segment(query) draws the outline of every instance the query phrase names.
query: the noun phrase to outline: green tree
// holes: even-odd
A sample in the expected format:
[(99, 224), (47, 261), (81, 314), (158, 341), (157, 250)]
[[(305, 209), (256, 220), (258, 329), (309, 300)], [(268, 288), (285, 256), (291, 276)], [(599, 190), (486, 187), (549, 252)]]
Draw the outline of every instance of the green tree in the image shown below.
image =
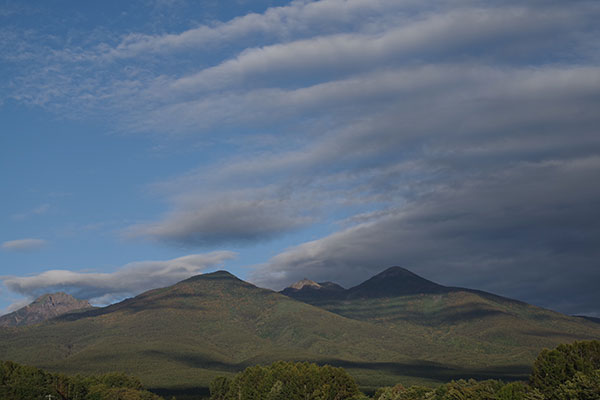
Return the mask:
[(578, 373), (585, 375), (593, 374), (593, 371), (600, 369), (600, 341), (583, 341), (570, 344), (563, 344), (552, 350), (545, 349), (538, 356), (533, 365), (530, 381), (531, 385), (536, 388), (549, 400), (559, 400), (560, 396), (558, 388), (575, 378)]
[(581, 372), (577, 372), (574, 377), (563, 384), (561, 384), (556, 393), (557, 397), (562, 400), (595, 400), (600, 399), (600, 370), (594, 370), (587, 374)]
[(209, 388), (211, 397), (211, 399), (216, 400), (225, 400), (230, 387), (231, 383), (229, 379), (225, 377), (218, 377), (213, 380), (210, 384)]
[[(273, 400), (349, 400), (361, 394), (353, 378), (346, 373), (343, 369), (330, 366), (319, 366), (311, 363), (277, 362), (267, 366), (255, 366), (247, 368), (232, 379), (227, 386), (221, 377), (211, 383), (211, 400), (262, 400), (266, 399)], [(223, 394), (225, 387), (227, 391), (224, 397)]]
[(500, 388), (497, 393), (497, 400), (525, 400), (525, 397), (528, 391), (528, 386), (523, 382), (513, 382), (505, 385)]
[(22, 400), (41, 399), (50, 394), (54, 399), (68, 400), (160, 400), (159, 396), (144, 390), (139, 380), (121, 373), (108, 374), (97, 377), (68, 376), (60, 374), (53, 374), (34, 367), (24, 366), (9, 361), (0, 363), (0, 400)]

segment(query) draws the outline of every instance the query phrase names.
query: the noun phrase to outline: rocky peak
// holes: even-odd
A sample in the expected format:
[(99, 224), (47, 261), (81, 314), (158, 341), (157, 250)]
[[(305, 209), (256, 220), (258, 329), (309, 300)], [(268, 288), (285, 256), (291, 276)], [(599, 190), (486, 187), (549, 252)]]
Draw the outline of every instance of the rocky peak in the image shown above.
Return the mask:
[(0, 326), (20, 326), (36, 324), (58, 316), (67, 313), (78, 310), (92, 308), (91, 304), (86, 300), (79, 300), (68, 294), (63, 292), (47, 294), (42, 295), (29, 305), (9, 314), (0, 317)]
[(300, 290), (306, 287), (309, 287), (315, 289), (320, 289), (321, 285), (316, 282), (313, 281), (306, 278), (303, 279), (291, 285), (290, 288), (298, 290)]

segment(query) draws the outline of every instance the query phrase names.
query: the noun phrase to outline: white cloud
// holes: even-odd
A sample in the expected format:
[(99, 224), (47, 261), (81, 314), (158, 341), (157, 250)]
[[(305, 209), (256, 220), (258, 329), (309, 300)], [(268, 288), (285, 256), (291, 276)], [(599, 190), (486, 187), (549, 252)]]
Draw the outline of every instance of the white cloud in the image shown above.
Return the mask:
[(42, 239), (27, 238), (25, 239), (20, 239), (16, 240), (6, 241), (2, 243), (1, 248), (7, 251), (20, 252), (26, 252), (38, 250), (45, 246), (48, 243)]
[(225, 22), (212, 25), (204, 25), (178, 33), (158, 35), (129, 34), (114, 48), (104, 49), (104, 57), (115, 58), (135, 57), (148, 53), (154, 54), (169, 53), (196, 48), (213, 48), (229, 42), (245, 40), (253, 35), (259, 35), (264, 39), (270, 37), (274, 40), (283, 40), (297, 35), (308, 36), (318, 34), (325, 28), (333, 31), (350, 27), (354, 28), (361, 23), (372, 29), (371, 25), (365, 24), (373, 18), (382, 19), (393, 14), (405, 12), (408, 3), (390, 0), (325, 0), (323, 1), (294, 1), (287, 6), (269, 8), (263, 14), (251, 13)]
[(190, 255), (164, 261), (144, 261), (129, 263), (112, 273), (77, 272), (68, 270), (49, 270), (37, 275), (24, 277), (12, 276), (6, 276), (0, 277), (5, 287), (14, 292), (33, 298), (44, 293), (59, 291), (65, 291), (78, 298), (89, 299), (100, 302), (135, 295), (150, 289), (168, 286), (198, 274), (206, 269), (222, 266), (225, 261), (234, 258), (236, 254), (229, 251), (216, 251), (208, 253)]
[(20, 309), (30, 304), (30, 303), (34, 300), (30, 298), (26, 298), (14, 302), (4, 309), (5, 310), (0, 310), (0, 316), (11, 313)]
[[(272, 103), (270, 89), (281, 90), (283, 95), (291, 90), (409, 65), (452, 63), (480, 65), (538, 65), (549, 57), (568, 57), (581, 65), (593, 60), (596, 53), (587, 43), (595, 31), (593, 23), (600, 10), (589, 3), (579, 2), (577, 8), (558, 3), (533, 4), (509, 3), (496, 8), (484, 2), (474, 2), (458, 7), (452, 2), (438, 2), (427, 7), (412, 1), (362, 1), (325, 0), (317, 2), (293, 2), (290, 6), (269, 8), (262, 14), (251, 14), (212, 26), (205, 25), (182, 33), (155, 36), (133, 32), (117, 46), (102, 41), (96, 48), (26, 49), (21, 53), (43, 55), (37, 60), (18, 67), (11, 85), (12, 97), (28, 103), (77, 112), (68, 114), (86, 115), (108, 112), (119, 129), (173, 133), (184, 132), (210, 132), (215, 130), (214, 119), (226, 125), (228, 120), (239, 121), (238, 97), (246, 98), (266, 110)], [(222, 40), (238, 43), (228, 52), (215, 56), (211, 48), (202, 48), (208, 42), (220, 47)], [(132, 57), (135, 61), (123, 68), (102, 57)], [(185, 57), (147, 57), (142, 55), (168, 52), (186, 50)], [(269, 122), (277, 113), (256, 114), (257, 122), (266, 115)], [(246, 40), (253, 29), (262, 32), (253, 40)], [(47, 68), (31, 68), (40, 63)], [(28, 43), (35, 43), (35, 38), (29, 38)]]

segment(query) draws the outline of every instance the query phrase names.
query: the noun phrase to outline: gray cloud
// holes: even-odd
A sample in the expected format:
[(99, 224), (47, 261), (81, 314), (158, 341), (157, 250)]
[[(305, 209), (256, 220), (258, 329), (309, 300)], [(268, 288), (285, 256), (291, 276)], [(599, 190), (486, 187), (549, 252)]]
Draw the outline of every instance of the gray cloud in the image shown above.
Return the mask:
[(459, 181), (439, 181), (425, 193), (403, 207), (321, 239), (292, 248), (276, 256), (255, 271), (250, 280), (258, 284), (278, 289), (304, 277), (319, 280), (335, 280), (349, 287), (392, 265), (401, 265), (438, 282), (483, 289), (571, 313), (595, 313), (600, 296), (593, 287), (600, 277), (596, 262), (600, 254), (599, 238), (600, 228), (600, 188), (590, 184), (600, 171), (600, 158), (596, 157), (557, 162), (518, 163), (492, 174), (475, 172), (470, 178)]
[(128, 237), (144, 236), (185, 246), (208, 246), (226, 243), (245, 244), (275, 237), (306, 225), (312, 221), (311, 217), (302, 214), (299, 205), (293, 199), (260, 187), (259, 189), (234, 191), (215, 197), (199, 196), (191, 195), (178, 199), (174, 210), (159, 222), (132, 226), (125, 232)]
[[(451, 181), (472, 179), (473, 167), (480, 173), (495, 174), (515, 162), (564, 160), (595, 155), (600, 143), (595, 128), (600, 121), (595, 111), (600, 104), (595, 96), (600, 90), (600, 69), (591, 67), (504, 68), (428, 65), (319, 85), (283, 94), (273, 99), (273, 107), (285, 108), (287, 103), (297, 113), (318, 114), (321, 107), (332, 115), (339, 113), (339, 126), (326, 129), (321, 136), (301, 147), (226, 160), (223, 164), (162, 184), (161, 192), (181, 194), (172, 203), (172, 211), (159, 222), (132, 227), (129, 233), (186, 245), (201, 245), (262, 240), (292, 231), (310, 222), (316, 211), (334, 208), (341, 204), (372, 202), (395, 207), (442, 184), (440, 176)], [(273, 183), (268, 190), (260, 187), (232, 190), (227, 187), (242, 188), (252, 182), (266, 181)], [(217, 194), (210, 196), (193, 194), (196, 186)], [(252, 113), (252, 101), (248, 101), (246, 111)], [(565, 142), (565, 129), (569, 130), (569, 142)]]
[[(11, 31), (0, 34), (3, 58), (14, 67), (10, 95), (19, 101), (87, 116), (108, 111), (118, 130), (151, 133), (196, 135), (226, 142), (230, 156), (218, 157), (186, 175), (152, 186), (170, 207), (161, 219), (131, 227), (127, 233), (187, 246), (207, 246), (225, 243), (250, 243), (289, 234), (310, 223), (341, 231), (289, 249), (256, 269), (254, 281), (277, 288), (305, 276), (353, 284), (390, 265), (401, 264), (441, 283), (478, 287), (570, 312), (598, 313), (598, 299), (591, 282), (597, 282), (598, 192), (594, 185), (598, 170), (600, 110), (600, 5), (594, 1), (491, 2), (326, 0), (315, 2), (297, 2), (220, 23), (163, 35), (133, 32), (112, 41), (99, 35), (93, 45), (58, 49), (29, 31), (28, 43), (45, 43), (45, 48), (22, 47)], [(247, 144), (258, 132), (271, 140), (249, 151)]]
[(27, 239), (22, 239), (7, 241), (3, 242), (1, 246), (2, 250), (17, 252), (28, 252), (38, 250), (45, 246), (47, 243), (44, 239), (25, 238)]
[(24, 277), (12, 276), (4, 276), (0, 277), (4, 285), (10, 290), (30, 298), (34, 298), (44, 293), (59, 291), (65, 291), (80, 299), (89, 299), (92, 303), (105, 305), (128, 296), (136, 295), (147, 290), (167, 286), (200, 273), (206, 269), (221, 266), (225, 261), (235, 257), (235, 253), (227, 251), (217, 251), (203, 254), (195, 254), (164, 261), (141, 261), (127, 264), (112, 273), (77, 272), (69, 270), (49, 270), (37, 275)]

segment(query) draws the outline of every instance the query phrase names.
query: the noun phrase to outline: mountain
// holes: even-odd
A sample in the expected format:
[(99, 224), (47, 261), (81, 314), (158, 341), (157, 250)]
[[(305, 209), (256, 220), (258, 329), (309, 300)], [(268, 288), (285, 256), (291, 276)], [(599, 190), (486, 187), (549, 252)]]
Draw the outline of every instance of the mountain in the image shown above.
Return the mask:
[[(478, 290), (456, 287), (444, 286), (423, 278), (404, 268), (396, 266), (387, 269), (356, 286), (346, 289), (334, 283), (326, 283), (334, 289), (330, 290), (306, 278), (279, 292), (285, 295), (329, 310), (354, 319), (383, 320), (411, 320), (422, 325), (435, 313), (422, 307), (416, 307), (421, 303), (438, 304), (435, 314), (442, 319), (460, 319), (459, 315), (464, 313), (466, 318), (493, 313), (490, 307), (496, 305), (528, 306), (526, 303)], [(443, 305), (449, 301), (455, 302), (462, 298), (467, 304), (463, 305), (457, 304), (453, 310), (444, 309)], [(370, 304), (369, 309), (364, 312), (365, 316), (361, 318), (359, 309), (366, 304)], [(432, 325), (442, 321), (430, 320)], [(392, 303), (399, 303), (398, 307), (394, 307)], [(408, 304), (404, 304), (404, 300), (410, 300)], [(357, 307), (356, 314), (351, 310)]]
[[(576, 340), (600, 338), (600, 325), (585, 320), (560, 314), (496, 296), (456, 288), (440, 289), (400, 270), (392, 270), (358, 289), (347, 289), (325, 283), (299, 285), (298, 291), (312, 290), (316, 293), (337, 292), (314, 301), (319, 307), (245, 282), (225, 271), (196, 276), (168, 287), (149, 291), (111, 306), (62, 315), (38, 325), (0, 328), (0, 358), (43, 368), (54, 372), (92, 374), (120, 371), (139, 377), (145, 386), (169, 397), (175, 394), (179, 400), (205, 391), (210, 381), (218, 376), (229, 376), (249, 365), (284, 360), (303, 360), (345, 367), (365, 389), (396, 384), (429, 384), (467, 377), (516, 379), (525, 378), (533, 360), (542, 348)], [(413, 279), (406, 292), (398, 292), (383, 284), (378, 292), (376, 282), (389, 281), (403, 277)], [(432, 293), (413, 293), (416, 286), (427, 289)], [(381, 293), (388, 293), (390, 297), (381, 297)]]
[(579, 315), (575, 315), (575, 317), (580, 318), (596, 323), (600, 324), (600, 318), (596, 317), (586, 316)]
[[(403, 268), (391, 267), (358, 285), (338, 293), (335, 297), (302, 297), (291, 291), (286, 291), (287, 295), (351, 319), (367, 322), (399, 332), (406, 332), (409, 326), (425, 329), (436, 344), (447, 345), (446, 350), (480, 351), (495, 359), (502, 352), (514, 360), (534, 357), (535, 350), (577, 340), (600, 338), (600, 328), (595, 321), (569, 316), (512, 299), (473, 289), (443, 286), (425, 279)], [(448, 360), (443, 354), (437, 356), (436, 361)]]
[(364, 282), (348, 290), (346, 298), (375, 298), (392, 297), (419, 294), (434, 294), (443, 293), (453, 290), (425, 279), (415, 274), (404, 268), (395, 266), (387, 269)]
[(0, 326), (6, 327), (11, 326), (21, 326), (37, 324), (58, 316), (75, 311), (92, 308), (91, 304), (86, 300), (79, 300), (68, 294), (61, 292), (42, 295), (30, 304), (12, 313), (0, 317)]
[(337, 298), (340, 294), (345, 292), (345, 289), (341, 286), (332, 282), (321, 282), (319, 283), (306, 279), (304, 279), (295, 283), (281, 291), (280, 293), (293, 298), (304, 301), (311, 299), (322, 299)]
[[(250, 365), (281, 360), (304, 360), (344, 365), (364, 376), (375, 375), (377, 361), (407, 366), (421, 362), (413, 356), (414, 340), (407, 334), (394, 334), (386, 329), (344, 317), (245, 282), (224, 271), (218, 272), (196, 276), (169, 287), (149, 291), (111, 306), (61, 316), (42, 325), (0, 329), (0, 358), (37, 366), (55, 372), (92, 374), (118, 370), (140, 377), (145, 386), (183, 397), (179, 391), (206, 388), (212, 379), (221, 375), (230, 375)], [(417, 339), (421, 345), (434, 345), (428, 340)]]

